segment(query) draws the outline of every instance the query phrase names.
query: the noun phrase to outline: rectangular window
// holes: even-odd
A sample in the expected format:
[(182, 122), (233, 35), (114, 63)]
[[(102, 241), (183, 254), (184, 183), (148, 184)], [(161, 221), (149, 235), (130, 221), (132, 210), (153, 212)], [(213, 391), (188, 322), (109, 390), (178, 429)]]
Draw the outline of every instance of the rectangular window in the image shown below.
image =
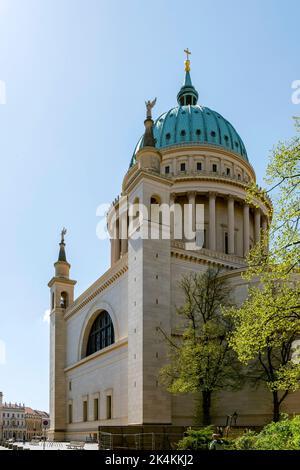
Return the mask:
[(197, 171), (201, 171), (202, 169), (202, 163), (201, 162), (197, 162)]
[(217, 164), (213, 164), (212, 166), (212, 170), (213, 172), (217, 172)]
[(108, 395), (106, 398), (106, 409), (107, 419), (112, 419), (112, 399), (111, 395)]
[(69, 381), (69, 391), (73, 390), (72, 389), (72, 383), (73, 382)]
[(224, 237), (224, 248), (225, 254), (228, 254), (229, 250), (228, 249), (228, 234), (229, 233), (225, 232)]
[(230, 174), (230, 168), (226, 168), (226, 175), (229, 176)]
[(185, 163), (181, 163), (180, 166), (180, 171), (184, 172), (186, 170), (186, 166)]
[(73, 421), (73, 415), (72, 404), (69, 404), (68, 409), (68, 419), (70, 425)]
[(87, 419), (87, 402), (85, 399), (83, 402), (83, 421), (85, 421), (86, 423)]
[(99, 399), (97, 398), (95, 399), (94, 400), (94, 420), (97, 421), (99, 420)]
[(171, 167), (167, 166), (165, 168), (165, 174), (169, 174), (170, 172), (170, 168)]

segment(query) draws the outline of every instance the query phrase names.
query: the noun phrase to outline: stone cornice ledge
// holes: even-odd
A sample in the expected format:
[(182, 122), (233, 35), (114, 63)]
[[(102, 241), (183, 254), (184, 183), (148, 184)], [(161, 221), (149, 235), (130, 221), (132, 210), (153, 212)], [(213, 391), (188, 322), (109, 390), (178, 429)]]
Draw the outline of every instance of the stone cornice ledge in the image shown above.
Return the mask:
[(191, 251), (185, 249), (185, 243), (181, 241), (172, 241), (171, 246), (171, 255), (176, 258), (184, 259), (188, 261), (199, 263), (203, 263), (226, 266), (231, 269), (242, 269), (246, 267), (246, 263), (244, 259), (233, 255), (227, 255), (223, 253), (215, 252), (204, 248), (198, 251)]
[(73, 364), (69, 366), (64, 369), (64, 372), (67, 372), (84, 364), (88, 362), (110, 353), (112, 351), (126, 345), (128, 342), (128, 338), (127, 337), (121, 339), (115, 343), (103, 349), (98, 351), (95, 353), (88, 356)]
[(101, 292), (107, 288), (112, 284), (125, 273), (128, 269), (128, 255), (126, 254), (116, 263), (109, 269), (97, 280), (85, 291), (70, 305), (66, 311), (64, 319), (68, 319), (83, 307), (91, 301)]

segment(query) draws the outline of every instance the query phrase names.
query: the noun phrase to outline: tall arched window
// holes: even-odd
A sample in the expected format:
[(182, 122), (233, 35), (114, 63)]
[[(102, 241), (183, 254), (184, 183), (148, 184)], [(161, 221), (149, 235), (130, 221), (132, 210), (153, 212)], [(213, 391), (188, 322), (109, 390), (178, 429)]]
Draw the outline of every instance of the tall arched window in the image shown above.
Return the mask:
[(91, 328), (88, 341), (87, 348), (87, 356), (88, 356), (114, 343), (114, 330), (112, 321), (110, 316), (107, 311), (102, 311), (97, 317), (94, 322)]

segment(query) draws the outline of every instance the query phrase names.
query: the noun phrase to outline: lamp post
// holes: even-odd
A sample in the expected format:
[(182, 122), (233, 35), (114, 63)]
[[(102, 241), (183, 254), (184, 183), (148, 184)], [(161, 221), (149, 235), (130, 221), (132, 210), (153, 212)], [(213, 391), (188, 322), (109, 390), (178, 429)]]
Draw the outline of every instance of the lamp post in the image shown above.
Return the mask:
[(42, 421), (43, 431), (43, 450), (45, 450), (46, 436), (46, 429), (49, 423), (48, 420), (44, 420)]

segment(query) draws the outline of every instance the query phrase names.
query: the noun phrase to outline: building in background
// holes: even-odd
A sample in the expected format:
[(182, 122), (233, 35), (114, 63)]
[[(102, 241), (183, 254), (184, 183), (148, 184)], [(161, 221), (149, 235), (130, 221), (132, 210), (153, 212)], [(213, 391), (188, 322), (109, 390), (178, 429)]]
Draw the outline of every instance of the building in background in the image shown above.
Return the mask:
[(35, 410), (29, 407), (25, 407), (25, 415), (26, 437), (27, 442), (33, 439), (31, 438), (38, 437), (42, 437), (46, 436), (50, 423), (49, 414), (43, 411)]
[(0, 409), (0, 416), (1, 430), (0, 435), (2, 439), (10, 439), (23, 440), (26, 438), (25, 415), (25, 405), (2, 402)]
[(0, 439), (30, 440), (35, 436), (42, 436), (46, 435), (50, 424), (49, 414), (46, 412), (33, 409), (20, 404), (3, 403), (3, 393), (0, 391)]

